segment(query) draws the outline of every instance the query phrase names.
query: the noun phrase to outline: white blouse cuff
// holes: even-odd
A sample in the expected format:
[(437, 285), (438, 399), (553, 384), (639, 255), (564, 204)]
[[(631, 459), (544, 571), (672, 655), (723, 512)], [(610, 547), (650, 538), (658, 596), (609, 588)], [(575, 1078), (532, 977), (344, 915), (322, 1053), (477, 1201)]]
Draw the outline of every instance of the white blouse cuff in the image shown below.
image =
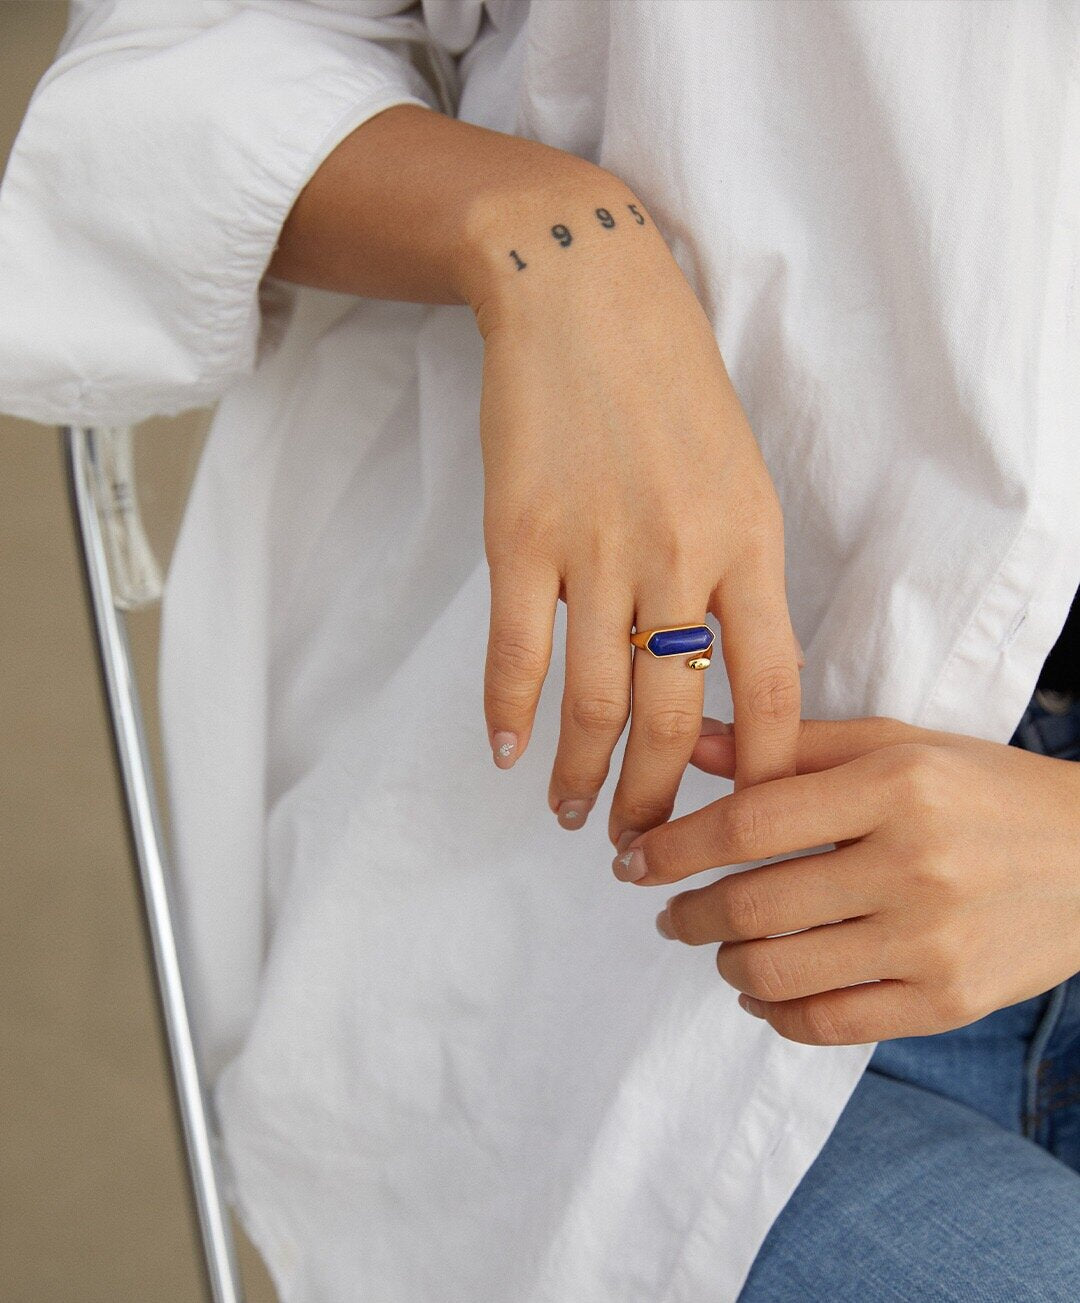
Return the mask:
[(385, 108), (407, 102), (437, 108), (436, 93), (397, 44), (390, 45), (249, 9), (162, 46), (160, 33), (84, 55), (42, 80), (27, 111), (0, 193), (0, 411), (47, 424), (124, 424), (214, 403), (234, 380), (250, 372), (279, 338), (295, 298), (282, 283), (262, 281), (285, 220), (298, 194), (324, 159), (353, 129)]

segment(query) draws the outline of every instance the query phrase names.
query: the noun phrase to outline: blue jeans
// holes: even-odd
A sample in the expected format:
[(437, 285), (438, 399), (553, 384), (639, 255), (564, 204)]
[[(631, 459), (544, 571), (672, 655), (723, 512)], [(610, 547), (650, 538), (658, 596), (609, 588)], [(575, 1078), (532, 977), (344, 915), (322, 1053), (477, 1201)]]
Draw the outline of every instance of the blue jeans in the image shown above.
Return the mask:
[[(1076, 1303), (1080, 1300), (1080, 973), (1040, 996), (1003, 1009), (961, 1029), (933, 1036), (881, 1042), (825, 1146), (769, 1232), (740, 1295), (740, 1303)], [(1080, 761), (1080, 701), (1042, 703), (1035, 695), (1010, 743), (1042, 753)]]

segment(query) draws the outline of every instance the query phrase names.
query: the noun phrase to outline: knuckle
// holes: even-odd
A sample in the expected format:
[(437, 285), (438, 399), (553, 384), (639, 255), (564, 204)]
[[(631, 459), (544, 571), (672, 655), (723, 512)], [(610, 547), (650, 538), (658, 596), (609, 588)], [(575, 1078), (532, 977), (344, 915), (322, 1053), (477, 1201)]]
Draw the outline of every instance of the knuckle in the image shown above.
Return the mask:
[(853, 1039), (850, 1028), (846, 1027), (835, 1011), (825, 1001), (812, 1001), (801, 1008), (795, 1029), (798, 1034), (788, 1038), (798, 1040), (804, 1043), (819, 1045), (839, 1045), (851, 1043)]
[(905, 857), (904, 872), (916, 888), (935, 887), (942, 868), (940, 858), (931, 847), (924, 844), (910, 850)]
[(680, 707), (669, 707), (647, 712), (642, 722), (642, 741), (651, 752), (666, 755), (687, 750), (698, 737), (701, 727), (700, 715)]
[(564, 760), (556, 763), (553, 775), (553, 789), (558, 795), (582, 798), (595, 796), (606, 777), (606, 767), (591, 769), (581, 765), (567, 764)]
[[(612, 807), (622, 826), (648, 830), (664, 824), (669, 820), (674, 808), (673, 798), (655, 798), (651, 800), (644, 795), (631, 795), (621, 794)], [(651, 873), (666, 877), (668, 872), (660, 848), (650, 845), (648, 857)]]
[(940, 984), (934, 994), (933, 1005), (938, 1018), (951, 1029), (965, 1025), (976, 1020), (983, 1015), (983, 1011), (978, 1005), (968, 984), (954, 978)]
[(530, 688), (545, 675), (547, 667), (547, 655), (522, 634), (512, 631), (498, 633), (492, 637), (489, 649), (489, 671), (497, 685), (508, 686), (528, 684)]
[(953, 958), (953, 944), (950, 934), (942, 926), (932, 926), (924, 929), (918, 941), (917, 958), (922, 970), (940, 980), (950, 969)]
[(786, 973), (769, 944), (765, 943), (749, 947), (744, 953), (743, 965), (746, 984), (743, 989), (749, 996), (771, 1002), (780, 1001), (786, 998), (791, 988)]
[(896, 738), (890, 745), (905, 745), (904, 734), (910, 734), (912, 726), (892, 716), (876, 715), (862, 717), (866, 724), (873, 729), (875, 735), (883, 739)]
[(696, 538), (688, 537), (686, 530), (675, 524), (666, 528), (654, 526), (655, 531), (650, 540), (649, 552), (652, 571), (665, 577), (664, 583), (670, 584), (672, 576), (691, 573), (700, 562), (699, 549)]
[(800, 694), (799, 679), (796, 667), (793, 660), (790, 665), (775, 665), (757, 671), (751, 679), (746, 698), (747, 709), (752, 721), (767, 725), (784, 721), (797, 714), (799, 707)]
[(757, 850), (769, 842), (770, 816), (754, 789), (745, 789), (721, 799), (718, 804), (719, 830), (723, 845), (730, 855), (738, 860), (755, 859)]
[(516, 510), (510, 509), (506, 503), (502, 504), (497, 516), (488, 510), (485, 515), (484, 528), (487, 553), (493, 564), (518, 567), (525, 559), (546, 560), (553, 556), (558, 517), (553, 498), (535, 494)]
[(909, 854), (906, 867), (907, 875), (914, 888), (938, 911), (962, 903), (965, 894), (964, 883), (956, 862), (945, 846), (935, 842), (923, 845)]
[(751, 940), (765, 935), (761, 930), (761, 914), (757, 894), (745, 880), (745, 873), (732, 873), (717, 884), (718, 902), (722, 925), (733, 940)]
[(576, 698), (571, 702), (570, 717), (575, 726), (589, 737), (608, 737), (619, 734), (624, 726), (628, 715), (628, 706), (625, 701), (612, 698), (592, 696)]
[(739, 533), (738, 557), (743, 563), (754, 566), (771, 564), (783, 557), (784, 543), (784, 521), (780, 503), (775, 491), (758, 491), (749, 499), (742, 512)]
[(944, 926), (939, 926), (928, 931), (923, 939), (922, 950), (924, 971), (930, 975), (937, 989), (944, 992), (963, 991), (967, 986), (967, 975), (963, 957), (963, 947), (953, 932)]
[(947, 806), (947, 785), (951, 775), (951, 761), (944, 748), (922, 743), (902, 743), (889, 749), (888, 763), (894, 792), (907, 810), (925, 815), (943, 812)]

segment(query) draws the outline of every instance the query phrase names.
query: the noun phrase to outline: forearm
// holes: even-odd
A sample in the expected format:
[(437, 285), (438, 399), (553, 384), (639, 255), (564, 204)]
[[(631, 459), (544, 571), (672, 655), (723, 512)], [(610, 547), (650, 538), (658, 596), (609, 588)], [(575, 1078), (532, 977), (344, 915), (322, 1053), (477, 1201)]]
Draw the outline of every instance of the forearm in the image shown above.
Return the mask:
[[(627, 238), (634, 235), (634, 259), (671, 256), (630, 189), (611, 173), (579, 157), (540, 143), (479, 127), (415, 105), (398, 105), (379, 113), (356, 129), (327, 157), (298, 198), (282, 230), (268, 273), (283, 280), (362, 296), (432, 303), (469, 303), (478, 313), (495, 285), (530, 283), (532, 297), (541, 280), (549, 292), (565, 289), (572, 269), (595, 268), (599, 259), (617, 263), (628, 256)], [(551, 228), (571, 229), (573, 250)], [(596, 209), (610, 215), (599, 220)]]

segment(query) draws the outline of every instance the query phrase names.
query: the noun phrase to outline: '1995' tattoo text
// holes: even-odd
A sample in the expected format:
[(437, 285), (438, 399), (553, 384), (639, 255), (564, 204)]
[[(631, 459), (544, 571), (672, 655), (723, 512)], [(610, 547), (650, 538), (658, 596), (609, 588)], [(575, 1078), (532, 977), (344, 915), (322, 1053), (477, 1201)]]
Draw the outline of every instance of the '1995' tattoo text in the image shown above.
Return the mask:
[[(551, 235), (562, 248), (569, 247), (573, 241), (572, 233), (566, 224), (554, 224), (550, 229)], [(616, 220), (607, 208), (599, 207), (594, 210), (595, 216), (600, 225), (606, 229), (610, 229), (616, 227)], [(637, 225), (644, 226), (647, 220), (634, 203), (625, 205)], [(513, 260), (516, 271), (524, 270), (528, 265), (522, 258), (516, 249), (511, 249), (508, 254)]]

